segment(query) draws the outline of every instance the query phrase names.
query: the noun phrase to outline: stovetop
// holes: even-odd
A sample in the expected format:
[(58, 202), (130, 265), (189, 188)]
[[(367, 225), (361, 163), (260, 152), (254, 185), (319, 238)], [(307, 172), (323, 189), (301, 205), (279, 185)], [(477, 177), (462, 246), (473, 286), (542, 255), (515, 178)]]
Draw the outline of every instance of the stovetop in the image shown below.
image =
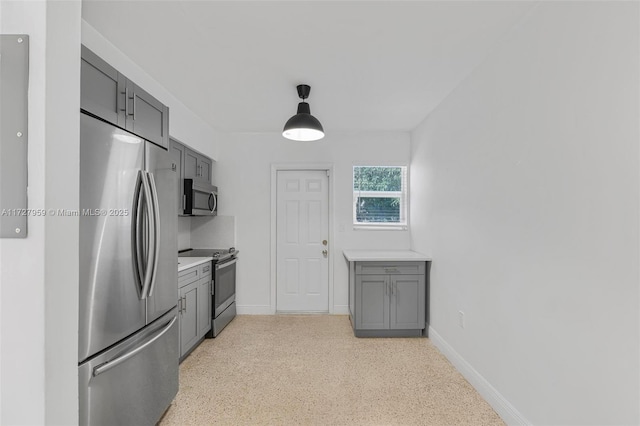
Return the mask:
[(178, 257), (213, 257), (215, 262), (237, 257), (238, 251), (233, 247), (228, 248), (214, 248), (192, 249), (188, 249), (178, 252)]

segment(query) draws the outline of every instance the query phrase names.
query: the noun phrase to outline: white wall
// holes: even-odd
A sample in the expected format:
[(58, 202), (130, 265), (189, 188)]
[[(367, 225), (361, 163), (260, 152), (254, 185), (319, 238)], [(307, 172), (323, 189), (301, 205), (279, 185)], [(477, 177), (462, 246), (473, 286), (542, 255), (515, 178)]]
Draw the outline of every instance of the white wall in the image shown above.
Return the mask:
[(178, 217), (178, 250), (182, 250), (186, 249), (191, 248), (191, 217)]
[(193, 217), (191, 220), (191, 243), (193, 248), (226, 248), (235, 247), (236, 243), (236, 234), (235, 217), (231, 216), (223, 216), (219, 215), (214, 217)]
[[(77, 424), (77, 352), (78, 272), (77, 218), (58, 218), (46, 216), (28, 218), (28, 237), (24, 239), (0, 239), (0, 407), (0, 424)], [(30, 35), (29, 80), (28, 200), (30, 209), (77, 208), (79, 128), (80, 4), (76, 2), (0, 1), (0, 32), (7, 34), (24, 33)]]
[[(128, 57), (83, 19), (82, 24), (82, 43), (91, 50), (119, 71), (169, 107), (170, 135), (175, 138), (215, 160), (218, 158), (218, 145), (226, 138), (225, 134), (213, 128), (187, 108), (178, 98), (168, 91), (134, 62), (135, 58)], [(167, 58), (167, 65), (175, 68), (176, 64), (171, 62), (170, 58)], [(185, 67), (185, 73), (189, 71)]]
[(334, 219), (333, 248), (331, 259), (334, 263), (334, 299), (335, 313), (346, 313), (348, 301), (348, 270), (342, 255), (342, 248), (388, 248), (405, 249), (410, 247), (409, 231), (353, 231), (352, 226), (352, 168), (353, 164), (368, 165), (387, 165), (408, 164), (410, 156), (410, 139), (408, 133), (391, 133), (328, 134), (324, 139), (314, 142), (296, 142), (285, 139), (279, 134), (236, 134), (226, 143), (220, 145), (220, 156), (214, 175), (215, 183), (219, 188), (219, 215), (235, 216), (236, 236), (236, 247), (241, 251), (237, 269), (237, 304), (239, 313), (271, 313), (270, 287), (271, 259), (270, 255), (271, 221), (271, 165), (293, 163), (329, 163), (334, 165), (334, 194), (330, 194)]
[[(542, 2), (530, 14), (456, 90), (412, 133), (411, 195), (412, 203), (412, 249), (432, 253), (431, 290), (431, 325), (439, 345), (453, 359), (469, 368), (466, 372), (476, 384), (480, 375), (489, 382), (485, 390), (494, 390), (515, 408), (509, 420), (545, 424), (639, 424), (639, 411), (639, 170), (639, 10), (637, 2)], [(465, 312), (465, 328), (458, 326), (458, 311)]]

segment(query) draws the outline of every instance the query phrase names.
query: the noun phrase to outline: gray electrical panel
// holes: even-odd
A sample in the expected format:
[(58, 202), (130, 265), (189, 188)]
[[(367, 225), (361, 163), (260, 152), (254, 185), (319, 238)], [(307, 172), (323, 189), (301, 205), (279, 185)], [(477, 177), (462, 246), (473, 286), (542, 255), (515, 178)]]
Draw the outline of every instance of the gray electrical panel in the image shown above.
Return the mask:
[(33, 213), (28, 209), (27, 198), (27, 156), (28, 126), (29, 39), (27, 35), (0, 35), (0, 238), (25, 238), (27, 234), (27, 225), (28, 217)]

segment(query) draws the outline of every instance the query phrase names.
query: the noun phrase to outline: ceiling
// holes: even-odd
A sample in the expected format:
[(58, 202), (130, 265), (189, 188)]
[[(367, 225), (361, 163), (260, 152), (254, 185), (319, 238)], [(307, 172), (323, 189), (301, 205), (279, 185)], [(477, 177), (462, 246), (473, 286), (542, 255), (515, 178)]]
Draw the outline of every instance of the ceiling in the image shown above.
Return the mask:
[(327, 133), (341, 131), (409, 131), (420, 123), (488, 54), (506, 32), (518, 22), (534, 4), (526, 1), (192, 1), (107, 1), (83, 0), (82, 17), (200, 117), (217, 129), (234, 132), (281, 132), (285, 121), (295, 113), (298, 100), (295, 86), (303, 82), (311, 86), (309, 101), (311, 111), (322, 123)]

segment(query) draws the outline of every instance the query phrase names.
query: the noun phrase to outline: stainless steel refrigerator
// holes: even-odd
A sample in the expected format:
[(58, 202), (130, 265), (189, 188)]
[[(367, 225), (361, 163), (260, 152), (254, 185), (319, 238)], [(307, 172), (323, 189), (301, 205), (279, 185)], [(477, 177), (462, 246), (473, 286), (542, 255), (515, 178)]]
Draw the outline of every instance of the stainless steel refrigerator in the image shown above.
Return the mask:
[(177, 225), (175, 188), (177, 176), (168, 151), (121, 129), (82, 112), (81, 118), (80, 173), (80, 199), (79, 384), (80, 424), (103, 425), (152, 425), (158, 421), (177, 393), (179, 348), (177, 320)]

